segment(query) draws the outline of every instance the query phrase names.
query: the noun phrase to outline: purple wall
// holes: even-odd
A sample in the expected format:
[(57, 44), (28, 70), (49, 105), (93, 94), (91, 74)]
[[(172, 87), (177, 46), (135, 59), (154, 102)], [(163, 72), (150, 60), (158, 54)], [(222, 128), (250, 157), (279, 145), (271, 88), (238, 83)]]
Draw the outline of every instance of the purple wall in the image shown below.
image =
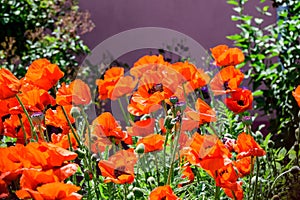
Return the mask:
[[(147, 0), (123, 0), (119, 1), (115, 0), (82, 0), (79, 2), (81, 10), (88, 10), (91, 14), (92, 19), (96, 26), (92, 32), (86, 34), (82, 37), (86, 43), (91, 49), (104, 40), (120, 32), (131, 29), (141, 27), (159, 27), (173, 29), (189, 36), (201, 44), (204, 48), (208, 49), (216, 45), (224, 43), (232, 46), (232, 42), (226, 39), (226, 35), (234, 34), (238, 32), (234, 22), (231, 21), (231, 16), (234, 12), (231, 5), (227, 5), (226, 0)], [(249, 10), (246, 11), (251, 14), (256, 13), (254, 5), (258, 5), (259, 0), (250, 0), (248, 4)], [(267, 22), (268, 23), (275, 21), (276, 17), (274, 14)], [(269, 0), (265, 4), (271, 5), (271, 1)]]

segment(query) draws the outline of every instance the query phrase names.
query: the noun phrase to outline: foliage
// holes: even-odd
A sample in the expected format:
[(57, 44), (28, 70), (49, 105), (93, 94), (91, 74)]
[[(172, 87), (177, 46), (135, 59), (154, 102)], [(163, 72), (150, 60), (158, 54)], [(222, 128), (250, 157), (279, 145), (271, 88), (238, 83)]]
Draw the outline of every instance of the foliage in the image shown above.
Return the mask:
[(10, 69), (19, 77), (25, 76), (26, 70), (30, 63), (39, 58), (48, 58), (50, 61), (59, 65), (69, 78), (73, 78), (76, 73), (78, 65), (79, 57), (89, 52), (88, 47), (84, 45), (83, 41), (80, 39), (80, 35), (92, 30), (94, 26), (90, 19), (89, 13), (79, 11), (78, 0), (44, 0), (40, 1), (34, 0), (0, 0), (0, 64)]
[(241, 32), (227, 37), (235, 42), (235, 44), (241, 48), (245, 54), (245, 59), (249, 65), (248, 75), (250, 78), (254, 90), (260, 89), (256, 97), (256, 109), (262, 110), (265, 116), (271, 118), (270, 130), (276, 138), (276, 146), (284, 144), (288, 149), (295, 143), (295, 131), (300, 120), (298, 115), (299, 109), (294, 109), (298, 106), (291, 94), (294, 89), (300, 82), (299, 76), (300, 62), (299, 58), (300, 48), (300, 2), (292, 0), (288, 1), (273, 0), (273, 5), (277, 7), (277, 21), (271, 24), (266, 24), (263, 20), (271, 16), (270, 6), (265, 4), (265, 0), (261, 0), (261, 5), (256, 7), (258, 14), (257, 16), (248, 15), (245, 11), (248, 0), (229, 0), (228, 3), (234, 6), (233, 10), (237, 13), (232, 18), (236, 23)]

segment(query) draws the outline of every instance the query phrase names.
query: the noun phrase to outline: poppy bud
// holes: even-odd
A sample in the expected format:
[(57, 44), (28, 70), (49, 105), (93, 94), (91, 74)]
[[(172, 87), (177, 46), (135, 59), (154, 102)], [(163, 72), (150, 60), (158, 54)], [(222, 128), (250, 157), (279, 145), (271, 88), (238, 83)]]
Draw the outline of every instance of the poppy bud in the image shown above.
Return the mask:
[(271, 140), (268, 141), (268, 146), (269, 148), (273, 148), (275, 144), (273, 144), (275, 143)]
[(94, 159), (95, 161), (99, 160), (99, 156), (98, 155), (94, 153), (94, 155), (93, 153), (91, 157), (93, 161)]
[(253, 123), (251, 116), (245, 116), (242, 118), (242, 123), (243, 121), (244, 125), (249, 125), (247, 126), (252, 125), (252, 121)]
[(180, 111), (178, 112), (182, 113), (185, 109), (186, 107), (186, 103), (184, 102), (177, 102), (175, 105), (176, 112)]
[(278, 195), (274, 195), (271, 200), (280, 200), (280, 197)]
[(84, 151), (80, 149), (76, 149), (75, 152), (76, 153), (78, 154), (78, 158), (84, 158), (85, 156), (85, 152)]
[(36, 112), (32, 114), (31, 117), (33, 123), (37, 124), (41, 124), (44, 118), (44, 114), (41, 112)]
[(291, 173), (295, 175), (296, 174), (298, 174), (300, 170), (299, 166), (293, 166), (290, 170)]
[(167, 129), (172, 129), (174, 125), (174, 123), (172, 123), (172, 117), (168, 116), (165, 118), (164, 125)]
[(89, 181), (93, 179), (93, 175), (91, 171), (87, 170), (85, 170), (84, 173), (84, 177), (86, 181)]
[(294, 146), (294, 150), (297, 152), (299, 152), (299, 144), (296, 143)]
[(140, 188), (134, 187), (133, 190), (135, 197), (143, 197), (144, 195), (144, 191)]
[(155, 185), (156, 183), (154, 177), (153, 178), (152, 176), (148, 178), (147, 181), (150, 185)]
[(171, 96), (169, 99), (172, 104), (176, 104), (178, 101), (178, 97), (174, 96)]
[(130, 199), (128, 200), (133, 199), (134, 199), (134, 194), (135, 193), (131, 192), (127, 195), (127, 199)]
[(135, 152), (139, 154), (143, 154), (145, 150), (145, 145), (143, 143), (139, 143), (141, 144), (138, 144), (135, 150)]
[(70, 113), (73, 118), (77, 118), (77, 117), (81, 116), (80, 109), (80, 108), (73, 106), (71, 109)]

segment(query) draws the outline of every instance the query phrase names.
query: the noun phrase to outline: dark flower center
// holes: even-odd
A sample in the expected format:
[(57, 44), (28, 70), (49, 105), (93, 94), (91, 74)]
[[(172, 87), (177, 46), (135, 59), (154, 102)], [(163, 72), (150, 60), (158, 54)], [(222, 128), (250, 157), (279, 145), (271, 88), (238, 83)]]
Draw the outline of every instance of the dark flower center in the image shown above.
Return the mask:
[(244, 101), (242, 100), (238, 100), (237, 103), (238, 105), (243, 106), (244, 106)]
[(148, 90), (149, 95), (150, 94), (155, 94), (153, 93), (160, 91), (158, 92), (163, 92), (163, 84), (159, 83), (160, 84), (155, 84), (153, 87)]
[(223, 85), (224, 89), (226, 90), (230, 90), (231, 88), (229, 86), (228, 81), (225, 81)]
[(117, 178), (122, 175), (125, 174), (129, 174), (125, 172), (125, 166), (121, 166), (115, 169), (114, 170), (114, 174), (116, 178)]

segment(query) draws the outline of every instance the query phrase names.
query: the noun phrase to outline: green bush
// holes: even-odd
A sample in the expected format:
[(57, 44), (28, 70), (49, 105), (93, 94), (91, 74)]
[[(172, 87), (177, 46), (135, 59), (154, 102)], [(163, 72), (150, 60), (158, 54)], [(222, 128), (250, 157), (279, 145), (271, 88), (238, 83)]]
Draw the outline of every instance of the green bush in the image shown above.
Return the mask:
[(300, 84), (299, 72), (300, 68), (300, 17), (300, 1), (292, 0), (287, 1), (273, 0), (274, 9), (278, 7), (277, 12), (277, 22), (267, 25), (264, 20), (272, 15), (270, 11), (271, 7), (265, 4), (265, 0), (260, 0), (261, 5), (256, 7), (258, 14), (262, 17), (257, 17), (245, 14), (245, 6), (249, 0), (230, 0), (227, 2), (235, 7), (233, 9), (237, 14), (231, 18), (237, 23), (237, 27), (240, 29), (240, 33), (233, 35), (227, 37), (234, 41), (236, 45), (243, 49), (246, 57), (247, 64), (249, 64), (248, 76), (250, 77), (253, 91), (260, 89), (256, 94), (256, 109), (260, 109), (264, 113), (266, 118), (271, 118), (270, 123), (270, 130), (276, 138), (277, 146), (285, 144), (289, 148), (295, 143), (295, 131), (299, 124), (300, 120), (298, 114), (299, 110), (297, 104), (292, 95), (292, 91)]
[(76, 73), (78, 62), (78, 56), (83, 55), (90, 51), (80, 38), (80, 35), (92, 30), (94, 25), (90, 19), (89, 13), (79, 11), (78, 0), (0, 0), (0, 64), (12, 70), (18, 77), (22, 77), (26, 72), (26, 67), (33, 61), (38, 58), (47, 58), (53, 63), (58, 64), (65, 73), (66, 78), (72, 78)]

